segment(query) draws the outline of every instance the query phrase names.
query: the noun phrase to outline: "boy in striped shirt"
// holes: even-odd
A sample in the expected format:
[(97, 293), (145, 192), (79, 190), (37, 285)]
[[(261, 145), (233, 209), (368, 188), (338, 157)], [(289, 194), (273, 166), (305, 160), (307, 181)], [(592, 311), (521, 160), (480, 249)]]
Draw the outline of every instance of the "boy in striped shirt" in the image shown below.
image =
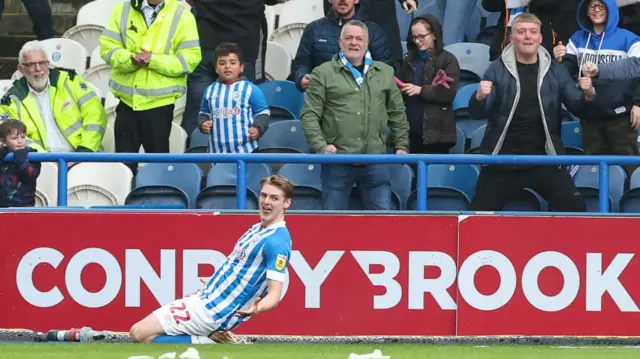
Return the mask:
[(210, 134), (210, 151), (214, 153), (250, 153), (256, 150), (258, 146), (258, 138), (262, 136), (267, 129), (270, 116), (269, 108), (263, 93), (257, 86), (240, 75), (244, 70), (241, 50), (238, 45), (231, 43), (222, 43), (215, 48), (216, 62), (216, 72), (219, 78), (205, 90), (199, 115), (198, 122), (201, 133)]
[(203, 289), (189, 296), (174, 301), (156, 310), (131, 328), (130, 335), (134, 342), (178, 343), (201, 344), (226, 343), (236, 343), (240, 342), (230, 331), (257, 314), (266, 312), (276, 307), (281, 299), (283, 287), (286, 277), (286, 268), (289, 261), (292, 243), (285, 221), (285, 212), (290, 207), (294, 186), (288, 179), (278, 175), (263, 178), (259, 201), (260, 205), (260, 222), (252, 226), (237, 242), (233, 250), (219, 269), (206, 281)]

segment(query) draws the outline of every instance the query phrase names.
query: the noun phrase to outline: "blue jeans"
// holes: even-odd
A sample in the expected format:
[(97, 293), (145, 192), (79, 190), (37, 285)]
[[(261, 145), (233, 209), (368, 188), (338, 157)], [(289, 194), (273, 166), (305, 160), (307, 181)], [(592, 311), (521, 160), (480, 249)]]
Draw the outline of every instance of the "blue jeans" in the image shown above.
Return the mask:
[[(22, 0), (22, 1), (33, 24), (33, 28), (38, 40), (44, 40), (55, 37), (51, 6), (47, 0)], [(0, 0), (0, 20), (4, 10), (5, 0)]]
[(324, 210), (347, 210), (352, 189), (355, 183), (360, 191), (364, 208), (364, 210), (392, 210), (391, 196), (390, 177), (389, 171), (387, 166), (378, 164), (368, 165), (358, 165), (326, 164), (322, 166), (321, 172), (323, 207)]
[(444, 46), (465, 41), (465, 36), (466, 26), (460, 26), (463, 24), (468, 24), (476, 8), (478, 0), (436, 0), (437, 5), (441, 16), (440, 21), (442, 25), (443, 37)]
[[(215, 81), (218, 77), (215, 71), (215, 54), (213, 50), (206, 50), (202, 49), (202, 59), (200, 63), (193, 73), (189, 74), (187, 78), (187, 86), (185, 111), (182, 120), (181, 125), (190, 138), (191, 134), (197, 126), (197, 120), (200, 110), (204, 93), (207, 87)], [(243, 74), (248, 80), (253, 82), (255, 78), (255, 70), (253, 64), (245, 61)]]

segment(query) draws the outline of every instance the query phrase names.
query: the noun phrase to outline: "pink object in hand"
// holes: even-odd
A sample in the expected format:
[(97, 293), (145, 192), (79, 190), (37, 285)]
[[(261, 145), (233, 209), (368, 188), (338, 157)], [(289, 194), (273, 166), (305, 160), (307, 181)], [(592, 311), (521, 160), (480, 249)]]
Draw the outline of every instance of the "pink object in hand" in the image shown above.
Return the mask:
[(395, 81), (398, 86), (398, 87), (402, 87), (406, 84), (404, 83), (396, 77), (394, 77)]

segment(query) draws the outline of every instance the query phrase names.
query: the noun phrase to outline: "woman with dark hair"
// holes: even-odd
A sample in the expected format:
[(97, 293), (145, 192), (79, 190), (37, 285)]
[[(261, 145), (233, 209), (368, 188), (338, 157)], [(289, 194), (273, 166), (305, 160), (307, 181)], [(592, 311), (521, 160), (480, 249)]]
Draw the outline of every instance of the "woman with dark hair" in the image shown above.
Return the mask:
[(457, 91), (460, 73), (458, 61), (454, 55), (443, 49), (442, 30), (437, 18), (431, 15), (421, 16), (417, 17), (412, 21), (407, 39), (407, 45), (408, 51), (402, 62), (399, 77), (403, 84), (398, 84), (404, 97), (408, 120), (410, 124), (410, 153), (434, 153), (447, 154), (457, 141), (455, 118), (452, 107), (452, 103)]

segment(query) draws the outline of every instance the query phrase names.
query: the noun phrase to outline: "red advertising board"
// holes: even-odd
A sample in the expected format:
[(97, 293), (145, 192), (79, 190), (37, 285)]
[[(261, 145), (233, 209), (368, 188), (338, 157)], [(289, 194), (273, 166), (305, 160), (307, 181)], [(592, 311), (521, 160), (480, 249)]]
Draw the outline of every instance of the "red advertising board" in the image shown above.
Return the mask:
[[(222, 215), (187, 213), (95, 213), (2, 213), (4, 232), (0, 254), (0, 307), (5, 308), (0, 318), (0, 328), (27, 328), (41, 331), (86, 326), (101, 329), (123, 331), (161, 305), (199, 289), (199, 277), (209, 276), (233, 248), (235, 241), (258, 217), (254, 215)], [(256, 317), (239, 327), (237, 333), (311, 335), (453, 335), (455, 331), (456, 305), (457, 217), (291, 215), (286, 218), (293, 240), (293, 251), (289, 266), (289, 279), (283, 300), (276, 310)]]
[(640, 250), (640, 242), (636, 236), (639, 220), (634, 218), (556, 217), (524, 217), (476, 216), (463, 219), (459, 224), (458, 335), (571, 335), (640, 336), (640, 311), (637, 304), (640, 299), (640, 260), (636, 257)]

